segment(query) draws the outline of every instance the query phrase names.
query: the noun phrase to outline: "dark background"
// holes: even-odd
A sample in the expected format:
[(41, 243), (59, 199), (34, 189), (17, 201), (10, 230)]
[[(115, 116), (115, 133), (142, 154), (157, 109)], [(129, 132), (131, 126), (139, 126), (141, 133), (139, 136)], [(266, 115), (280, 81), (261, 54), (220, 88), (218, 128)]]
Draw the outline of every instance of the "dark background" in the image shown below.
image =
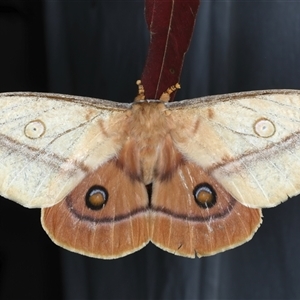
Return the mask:
[[(300, 299), (300, 242), (299, 225), (300, 205), (295, 197), (276, 208), (264, 210), (264, 222), (252, 240), (241, 247), (210, 257), (193, 260), (174, 256), (150, 245), (134, 254), (121, 259), (110, 261), (91, 259), (63, 250), (52, 244), (40, 226), (38, 210), (29, 210), (9, 201), (0, 199), (0, 299)], [(149, 35), (146, 29), (143, 13), (143, 1), (0, 1), (0, 91), (20, 91), (24, 90), (57, 92), (89, 96), (119, 101), (131, 101), (136, 93), (135, 81), (140, 77), (146, 57)], [(192, 44), (186, 57), (181, 83), (182, 88), (177, 95), (177, 99), (189, 98), (220, 93), (260, 89), (283, 88), (300, 89), (300, 2), (232, 1), (206, 1), (201, 3)]]

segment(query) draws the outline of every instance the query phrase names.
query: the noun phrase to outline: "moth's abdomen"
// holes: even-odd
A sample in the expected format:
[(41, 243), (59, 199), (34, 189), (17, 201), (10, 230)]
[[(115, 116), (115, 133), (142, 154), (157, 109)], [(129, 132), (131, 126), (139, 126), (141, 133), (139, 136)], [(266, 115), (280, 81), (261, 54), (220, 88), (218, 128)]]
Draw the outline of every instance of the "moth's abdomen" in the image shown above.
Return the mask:
[(168, 110), (163, 103), (156, 101), (149, 102), (144, 101), (134, 103), (130, 111), (126, 131), (127, 139), (118, 156), (118, 160), (124, 171), (133, 178), (142, 181), (146, 185), (152, 182), (155, 175), (166, 177), (174, 168), (180, 159), (175, 153), (173, 143), (170, 136), (171, 124)]

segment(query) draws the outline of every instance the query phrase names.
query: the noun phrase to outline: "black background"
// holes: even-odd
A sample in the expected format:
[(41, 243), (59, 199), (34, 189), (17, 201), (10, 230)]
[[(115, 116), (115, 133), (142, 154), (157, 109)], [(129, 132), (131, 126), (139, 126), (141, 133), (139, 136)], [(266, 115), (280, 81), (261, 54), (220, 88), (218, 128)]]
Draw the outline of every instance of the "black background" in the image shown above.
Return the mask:
[[(150, 245), (138, 252), (122, 259), (107, 261), (88, 258), (62, 250), (51, 243), (39, 224), (39, 211), (26, 209), (4, 199), (0, 201), (0, 299), (300, 299), (300, 246), (299, 223), (300, 206), (294, 198), (275, 208), (264, 210), (264, 223), (250, 242), (238, 248), (210, 257), (193, 260), (174, 256)], [(119, 101), (131, 101), (136, 93), (135, 81), (140, 77), (146, 57), (149, 35), (146, 29), (143, 13), (143, 1), (0, 1), (0, 91), (19, 91), (24, 90), (57, 92), (89, 96)], [(192, 44), (187, 54), (181, 81), (182, 88), (175, 98), (182, 99), (214, 94), (250, 90), (280, 88), (300, 89), (300, 2), (234, 1), (206, 1), (201, 3)]]

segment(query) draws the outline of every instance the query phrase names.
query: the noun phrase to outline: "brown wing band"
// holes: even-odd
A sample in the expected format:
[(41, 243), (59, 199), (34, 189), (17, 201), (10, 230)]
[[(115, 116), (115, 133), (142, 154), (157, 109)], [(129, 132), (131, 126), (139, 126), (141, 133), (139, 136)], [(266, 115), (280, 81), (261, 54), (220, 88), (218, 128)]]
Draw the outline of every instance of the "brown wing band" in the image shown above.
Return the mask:
[[(228, 201), (227, 206), (217, 213), (216, 212), (211, 215), (203, 216), (196, 215), (192, 216), (191, 215), (183, 214), (176, 213), (171, 210), (161, 206), (153, 206), (150, 210), (157, 213), (161, 213), (170, 217), (186, 221), (197, 222), (197, 223), (201, 222), (204, 223), (208, 221), (212, 221), (213, 220), (226, 218), (232, 211), (237, 203), (237, 202), (234, 198), (230, 198), (229, 203)], [(201, 207), (197, 209), (201, 210)]]
[(64, 203), (70, 213), (77, 219), (81, 221), (92, 222), (96, 224), (107, 223), (113, 223), (121, 221), (137, 215), (146, 213), (148, 211), (148, 207), (145, 207), (137, 208), (127, 213), (121, 214), (110, 218), (108, 217), (97, 218), (86, 215), (81, 214), (78, 210), (73, 207), (71, 197), (68, 196), (63, 203)]

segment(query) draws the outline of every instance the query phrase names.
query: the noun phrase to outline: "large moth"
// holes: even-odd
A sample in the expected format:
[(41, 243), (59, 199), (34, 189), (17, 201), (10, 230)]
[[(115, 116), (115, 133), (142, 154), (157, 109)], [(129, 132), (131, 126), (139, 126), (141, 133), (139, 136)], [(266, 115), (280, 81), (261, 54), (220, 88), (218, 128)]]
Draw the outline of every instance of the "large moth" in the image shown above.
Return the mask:
[(131, 104), (124, 104), (103, 100), (67, 95), (23, 92), (0, 94), (0, 194), (27, 207), (42, 207), (41, 219), (43, 227), (53, 241), (64, 248), (89, 256), (101, 258), (115, 258), (127, 255), (143, 247), (150, 241), (159, 247), (174, 254), (191, 257), (209, 255), (232, 248), (251, 239), (261, 222), (261, 207), (272, 207), (300, 192), (299, 168), (300, 164), (300, 92), (295, 90), (267, 90), (212, 96), (170, 103), (162, 100), (145, 100), (141, 97)]

